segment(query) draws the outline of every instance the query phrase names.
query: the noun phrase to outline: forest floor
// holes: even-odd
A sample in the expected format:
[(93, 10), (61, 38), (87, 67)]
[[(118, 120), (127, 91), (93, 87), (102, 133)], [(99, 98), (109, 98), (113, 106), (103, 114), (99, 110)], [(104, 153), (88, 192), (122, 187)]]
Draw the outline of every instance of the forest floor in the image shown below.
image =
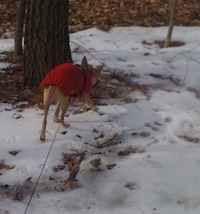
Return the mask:
[[(70, 33), (85, 29), (95, 27), (104, 31), (108, 31), (113, 27), (141, 26), (150, 27), (164, 26), (168, 25), (169, 21), (171, 5), (168, 0), (138, 0), (134, 1), (128, 0), (104, 0), (94, 1), (86, 0), (80, 4), (80, 1), (76, 0), (70, 0), (69, 15), (69, 19)], [(4, 62), (13, 64), (15, 65), (7, 69), (5, 73), (1, 73), (0, 78), (0, 101), (10, 103), (28, 100), (31, 105), (35, 103), (38, 97), (34, 95), (39, 93), (40, 88), (30, 89), (24, 88), (23, 83), (23, 74), (21, 60), (14, 57), (12, 53), (3, 53), (0, 58), (0, 62)], [(0, 37), (1, 39), (13, 37), (14, 36), (18, 7), (18, 0), (0, 0)], [(199, 0), (185, 0), (183, 1), (178, 1), (176, 18), (174, 24), (178, 26), (196, 26), (200, 24), (200, 4)], [(12, 100), (16, 93), (19, 95), (16, 99)]]
[[(120, 26), (144, 26), (146, 27), (165, 26), (169, 24), (169, 21), (171, 5), (169, 0), (134, 0), (136, 1), (128, 0), (102, 0), (96, 1), (86, 0), (80, 3), (80, 1), (76, 0), (70, 0), (69, 15), (69, 25), (74, 27), (75, 30), (81, 30), (87, 28), (96, 27), (102, 30), (106, 31), (113, 27)], [(176, 19), (175, 17), (175, 25), (187, 26), (200, 25), (200, 4), (199, 0), (178, 0)], [(0, 36), (7, 31), (14, 30), (17, 15), (18, 7), (18, 0), (0, 0)]]

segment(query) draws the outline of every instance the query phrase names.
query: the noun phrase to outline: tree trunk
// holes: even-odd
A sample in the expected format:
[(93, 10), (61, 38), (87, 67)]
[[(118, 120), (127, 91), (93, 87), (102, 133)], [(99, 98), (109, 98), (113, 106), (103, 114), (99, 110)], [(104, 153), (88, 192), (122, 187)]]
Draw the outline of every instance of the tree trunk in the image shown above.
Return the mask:
[(19, 8), (18, 12), (17, 23), (15, 35), (15, 51), (14, 49), (15, 55), (22, 55), (22, 50), (23, 50), (22, 46), (23, 30), (25, 16), (26, 4), (26, 0), (20, 0), (19, 3)]
[(39, 85), (42, 80), (47, 73), (52, 69), (58, 65), (67, 62), (72, 62), (71, 57), (69, 45), (68, 20), (68, 16), (69, 0), (28, 0), (25, 32), (25, 36), (24, 61), (24, 84), (31, 87)]
[(169, 28), (168, 29), (168, 33), (164, 44), (164, 48), (170, 47), (169, 46), (171, 41), (171, 37), (173, 29), (174, 23), (175, 13), (177, 2), (177, 0), (173, 0), (172, 5), (170, 20)]

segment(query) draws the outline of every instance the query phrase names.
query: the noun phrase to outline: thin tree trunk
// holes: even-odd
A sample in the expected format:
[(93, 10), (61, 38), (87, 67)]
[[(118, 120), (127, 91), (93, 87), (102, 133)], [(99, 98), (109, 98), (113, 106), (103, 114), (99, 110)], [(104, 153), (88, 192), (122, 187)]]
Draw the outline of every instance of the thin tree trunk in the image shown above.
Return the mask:
[(15, 55), (22, 55), (23, 50), (22, 46), (23, 30), (25, 16), (26, 4), (26, 0), (20, 0), (19, 3), (19, 9), (17, 19), (17, 23), (15, 35), (15, 47), (14, 51)]
[(52, 69), (58, 65), (62, 63), (71, 61), (71, 56), (69, 48), (68, 20), (68, 8), (69, 0), (29, 0), (27, 7), (26, 25), (25, 32), (24, 64), (24, 74), (25, 78), (24, 80), (24, 84), (30, 86), (35, 86), (39, 85), (41, 81), (48, 72)]
[(174, 25), (175, 12), (176, 10), (177, 0), (173, 0), (172, 3), (172, 7), (171, 11), (170, 22), (168, 30), (168, 32), (167, 36), (165, 40), (164, 47), (165, 48), (169, 47), (169, 46), (171, 42), (171, 37)]

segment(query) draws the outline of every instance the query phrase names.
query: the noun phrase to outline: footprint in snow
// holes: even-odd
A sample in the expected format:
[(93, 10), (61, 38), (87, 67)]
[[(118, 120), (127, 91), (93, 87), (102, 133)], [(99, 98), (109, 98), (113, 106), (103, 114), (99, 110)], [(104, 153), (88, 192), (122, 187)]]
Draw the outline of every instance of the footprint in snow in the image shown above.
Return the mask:
[(0, 137), (0, 143), (3, 144), (7, 144), (19, 142), (19, 137), (17, 136), (10, 136), (6, 137)]
[(150, 128), (154, 131), (160, 131), (160, 128), (157, 126), (161, 126), (163, 124), (156, 122), (153, 123), (155, 124), (149, 123), (145, 123), (145, 127), (149, 127)]

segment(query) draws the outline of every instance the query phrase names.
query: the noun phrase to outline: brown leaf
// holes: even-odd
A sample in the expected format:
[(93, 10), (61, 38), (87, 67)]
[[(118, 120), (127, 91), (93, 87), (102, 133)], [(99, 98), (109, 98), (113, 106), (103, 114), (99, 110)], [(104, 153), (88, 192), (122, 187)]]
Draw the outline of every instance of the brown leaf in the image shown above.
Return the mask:
[(102, 132), (98, 137), (95, 137), (95, 140), (102, 138), (106, 137), (105, 136)]
[(108, 165), (107, 166), (108, 171), (109, 170), (113, 169), (116, 165), (117, 164), (110, 164)]
[(186, 141), (193, 143), (199, 143), (200, 139), (195, 137), (188, 136), (184, 135), (185, 136), (180, 136), (180, 138), (184, 139)]
[(15, 150), (13, 151), (9, 151), (10, 154), (14, 156), (16, 156), (20, 151)]
[(5, 162), (0, 162), (0, 170), (10, 170), (14, 168), (15, 168), (15, 166), (7, 165), (3, 163)]
[(144, 151), (145, 150), (135, 147), (137, 148), (130, 147), (129, 146), (126, 150), (118, 152), (117, 154), (120, 156), (127, 156), (131, 154), (138, 153), (143, 153)]
[(13, 116), (14, 119), (19, 119), (24, 117), (20, 114), (16, 114), (16, 112)]
[(73, 185), (73, 181), (69, 180), (67, 180), (64, 182), (64, 186), (67, 188), (71, 188)]
[(101, 159), (95, 159), (89, 162), (96, 168), (98, 168), (101, 164)]

